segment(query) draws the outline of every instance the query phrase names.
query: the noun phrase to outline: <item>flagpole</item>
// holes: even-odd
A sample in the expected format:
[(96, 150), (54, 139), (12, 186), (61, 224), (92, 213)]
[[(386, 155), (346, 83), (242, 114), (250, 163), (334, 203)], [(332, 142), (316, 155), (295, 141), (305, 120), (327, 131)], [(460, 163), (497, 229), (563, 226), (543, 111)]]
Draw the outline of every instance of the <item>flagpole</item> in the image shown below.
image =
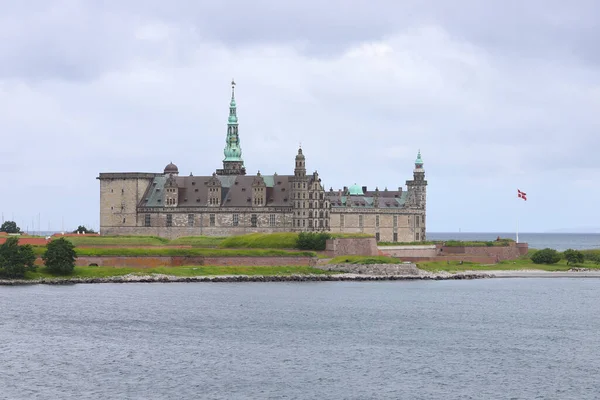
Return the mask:
[(518, 218), (517, 216), (516, 227), (516, 243), (519, 243), (518, 225)]

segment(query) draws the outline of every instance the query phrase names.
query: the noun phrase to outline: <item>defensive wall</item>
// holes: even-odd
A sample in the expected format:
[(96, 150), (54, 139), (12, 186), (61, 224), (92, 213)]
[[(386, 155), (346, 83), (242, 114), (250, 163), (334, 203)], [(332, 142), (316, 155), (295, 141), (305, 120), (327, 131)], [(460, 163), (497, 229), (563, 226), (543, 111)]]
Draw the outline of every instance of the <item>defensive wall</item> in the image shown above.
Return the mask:
[[(94, 265), (108, 267), (123, 267), (146, 268), (163, 267), (186, 266), (315, 266), (317, 262), (317, 257), (300, 257), (262, 256), (253, 257), (236, 256), (227, 257), (193, 256), (185, 256), (84, 256), (76, 258), (76, 266), (87, 266)], [(37, 258), (36, 265), (43, 265), (42, 258)]]
[(335, 238), (326, 240), (326, 255), (331, 258), (344, 255), (378, 256), (379, 254), (375, 238)]
[(491, 264), (506, 260), (513, 260), (527, 254), (528, 250), (528, 243), (520, 243), (510, 242), (505, 246), (446, 246), (442, 244), (424, 245), (394, 246), (378, 246), (379, 251), (382, 255), (400, 258), (404, 261), (420, 262), (429, 261), (465, 261), (486, 264)]

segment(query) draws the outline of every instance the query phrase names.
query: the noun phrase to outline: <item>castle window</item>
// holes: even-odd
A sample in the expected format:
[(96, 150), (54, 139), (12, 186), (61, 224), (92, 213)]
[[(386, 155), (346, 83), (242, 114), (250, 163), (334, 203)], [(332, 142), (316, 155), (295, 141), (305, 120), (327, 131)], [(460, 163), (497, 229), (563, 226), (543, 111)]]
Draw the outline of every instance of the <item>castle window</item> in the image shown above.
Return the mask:
[(239, 224), (239, 214), (233, 214), (233, 226), (238, 226)]
[(319, 228), (323, 228), (323, 220), (319, 220)]
[(378, 215), (376, 215), (376, 227), (379, 227), (380, 225), (380, 216)]
[(126, 221), (126, 218), (123, 218), (122, 224), (123, 222), (123, 225)]
[(421, 221), (424, 225), (425, 223), (425, 217), (423, 214), (421, 217)]
[(193, 227), (194, 225), (194, 214), (188, 214), (188, 226)]
[(313, 220), (311, 219), (308, 220), (309, 226), (309, 228), (312, 228), (313, 226)]
[(379, 242), (380, 240), (380, 234), (378, 231), (375, 235), (376, 239), (376, 242)]
[(312, 200), (312, 193), (313, 192), (309, 193), (309, 199)]
[(420, 241), (419, 237), (419, 233), (416, 233), (416, 241)]
[(328, 225), (328, 220), (325, 220), (325, 226), (327, 229)]
[(151, 215), (149, 214), (145, 214), (144, 221), (144, 226), (149, 227), (151, 226)]
[(253, 227), (257, 227), (257, 216), (256, 214), (252, 214), (251, 217), (251, 226)]
[(344, 215), (340, 215), (340, 227), (343, 228), (344, 228), (345, 224), (345, 217)]
[(395, 231), (393, 234), (393, 242), (398, 242), (398, 235)]
[(269, 221), (270, 226), (275, 226), (276, 224), (276, 215), (274, 214), (270, 214)]
[(302, 220), (302, 226), (305, 227), (305, 220)]
[(420, 225), (420, 220), (417, 215), (415, 218), (415, 223), (416, 227), (419, 227)]
[(172, 214), (167, 214), (166, 219), (166, 225), (167, 227), (171, 227), (172, 225)]
[[(397, 227), (398, 225), (398, 219), (397, 215), (394, 215), (393, 218), (393, 227)], [(395, 243), (398, 240), (394, 240)]]
[(359, 227), (361, 227), (362, 228), (364, 224), (363, 219), (363, 215), (359, 215)]
[(210, 214), (209, 216), (210, 226), (215, 226), (215, 214)]
[(319, 211), (319, 218), (323, 218), (323, 214), (324, 216), (323, 212), (324, 211)]

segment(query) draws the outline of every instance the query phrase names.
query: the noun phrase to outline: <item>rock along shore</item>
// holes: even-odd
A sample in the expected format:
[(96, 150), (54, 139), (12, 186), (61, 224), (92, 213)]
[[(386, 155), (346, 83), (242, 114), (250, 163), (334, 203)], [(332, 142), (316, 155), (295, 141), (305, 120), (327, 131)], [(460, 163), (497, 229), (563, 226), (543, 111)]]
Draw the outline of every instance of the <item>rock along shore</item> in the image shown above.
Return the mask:
[(204, 276), (188, 277), (180, 277), (160, 274), (142, 276), (136, 275), (128, 275), (112, 277), (98, 278), (59, 278), (31, 280), (0, 280), (0, 285), (21, 285), (44, 284), (53, 285), (76, 284), (109, 283), (170, 283), (193, 282), (307, 282), (330, 281), (384, 281), (407, 280), (456, 280), (490, 278), (489, 274), (474, 273), (470, 274), (450, 274), (446, 273), (415, 275), (369, 275), (345, 273), (328, 275), (315, 274), (281, 275), (264, 276), (258, 275), (251, 276), (245, 275)]

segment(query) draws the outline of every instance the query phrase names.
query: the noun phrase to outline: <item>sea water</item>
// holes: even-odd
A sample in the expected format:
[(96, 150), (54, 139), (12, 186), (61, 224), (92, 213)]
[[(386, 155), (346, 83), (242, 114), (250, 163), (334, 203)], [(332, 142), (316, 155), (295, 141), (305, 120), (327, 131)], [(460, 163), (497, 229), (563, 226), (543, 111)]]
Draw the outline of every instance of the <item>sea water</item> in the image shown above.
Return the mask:
[[(561, 251), (571, 248), (576, 250), (589, 249), (600, 249), (600, 234), (592, 233), (587, 233), (583, 234), (577, 233), (519, 233), (519, 242), (524, 242), (529, 244), (529, 248), (534, 249), (552, 248)], [(516, 233), (478, 233), (458, 232), (450, 233), (428, 232), (427, 236), (427, 240), (451, 240), (474, 241), (493, 241), (499, 237), (502, 238), (516, 239)]]
[(372, 282), (106, 284), (57, 286), (39, 285), (0, 288), (0, 399), (297, 399), (592, 399), (600, 397), (600, 320), (597, 313), (600, 302), (600, 279), (556, 279), (495, 279), (463, 281)]

